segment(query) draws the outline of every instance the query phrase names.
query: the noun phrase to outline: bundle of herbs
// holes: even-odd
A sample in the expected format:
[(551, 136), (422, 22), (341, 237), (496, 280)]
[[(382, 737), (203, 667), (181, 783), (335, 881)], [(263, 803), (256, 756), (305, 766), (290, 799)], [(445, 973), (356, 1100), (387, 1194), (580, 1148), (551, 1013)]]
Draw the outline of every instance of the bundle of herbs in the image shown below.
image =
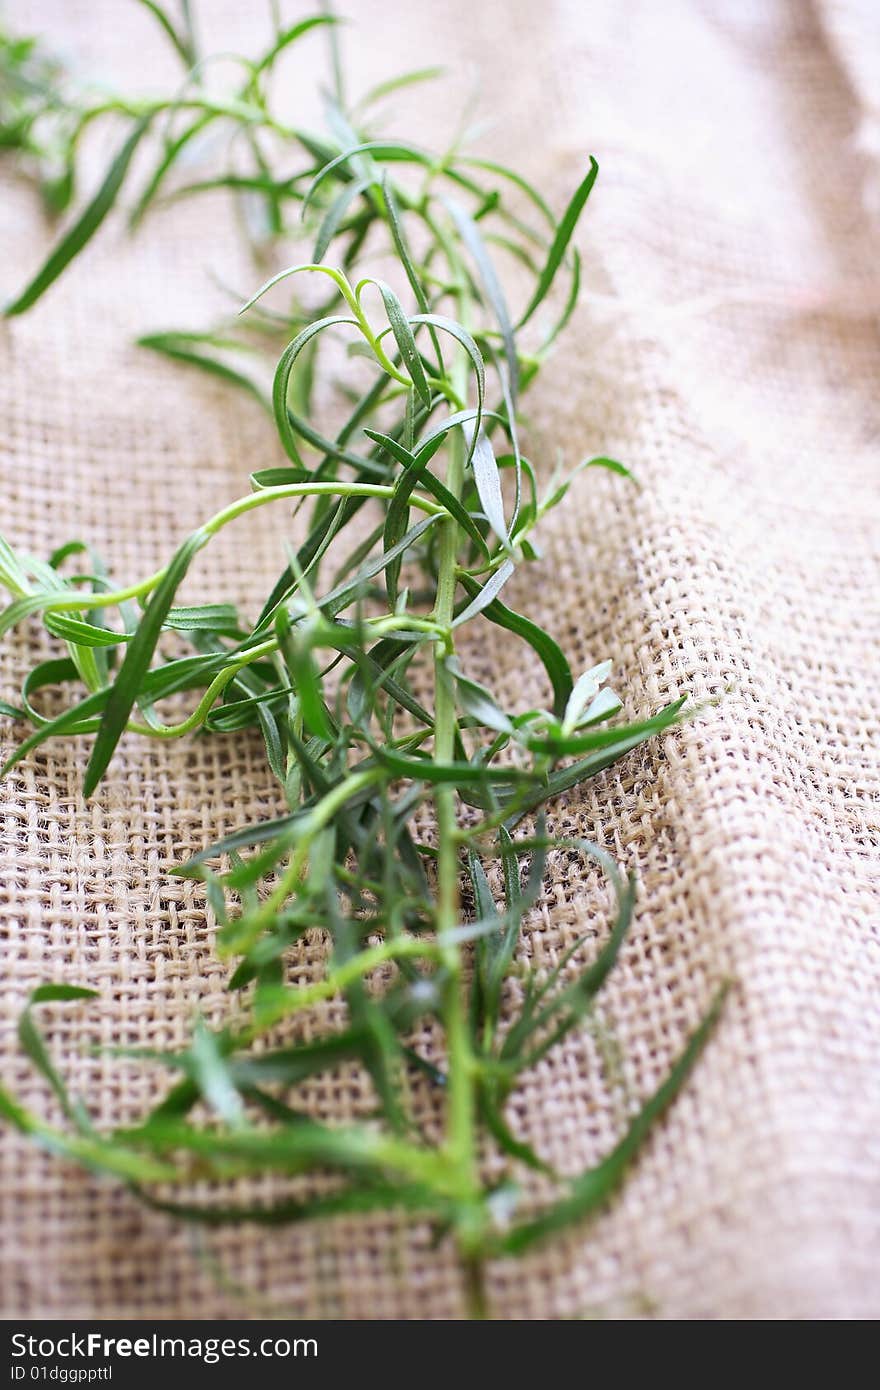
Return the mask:
[[(36, 1006), (91, 996), (81, 983), (49, 983), (34, 992), (18, 1026), (22, 1045), (61, 1103), (67, 1127), (52, 1127), (0, 1089), (0, 1114), (44, 1148), (126, 1182), (141, 1199), (188, 1222), (280, 1224), (391, 1207), (408, 1209), (457, 1243), (471, 1311), (484, 1313), (484, 1261), (521, 1251), (602, 1206), (690, 1070), (719, 1012), (723, 989), (665, 1080), (602, 1163), (566, 1180), (510, 1129), (504, 1109), (522, 1074), (589, 1019), (632, 919), (635, 886), (601, 847), (548, 834), (543, 809), (681, 718), (682, 699), (639, 723), (621, 723), (606, 661), (575, 677), (554, 636), (504, 602), (504, 588), (518, 564), (539, 559), (535, 528), (566, 495), (573, 473), (542, 485), (520, 439), (518, 401), (540, 372), (579, 298), (580, 260), (572, 239), (598, 172), (593, 159), (560, 218), (522, 175), (455, 146), (439, 156), (374, 131), (370, 119), (376, 99), (432, 73), (411, 73), (348, 105), (338, 64), (321, 135), (289, 126), (272, 113), (271, 73), (284, 49), (336, 21), (324, 14), (281, 28), (261, 58), (240, 61), (241, 84), (220, 98), (209, 89), (188, 6), (181, 21), (149, 3), (187, 70), (182, 88), (162, 102), (72, 92), (32, 43), (3, 39), (3, 141), (21, 150), (57, 209), (73, 199), (80, 135), (97, 118), (128, 122), (123, 142), (98, 191), (6, 313), (29, 309), (89, 241), (127, 181), (136, 147), (163, 121), (131, 219), (136, 227), (153, 203), (223, 187), (244, 204), (258, 255), (307, 237), (309, 253), (262, 285), (233, 325), (152, 335), (145, 343), (263, 396), (253, 376), (229, 364), (229, 351), (264, 352), (283, 339), (269, 399), (286, 462), (250, 475), (250, 491), (206, 519), (156, 574), (119, 585), (85, 546), (69, 542), (45, 560), (0, 545), (0, 579), (12, 597), (0, 619), (0, 632), (38, 616), (68, 654), (37, 664), (4, 714), (33, 726), (3, 767), (4, 776), (48, 738), (94, 736), (82, 790), (94, 794), (126, 729), (155, 740), (260, 731), (287, 810), (273, 820), (247, 825), (170, 871), (202, 879), (244, 1021), (216, 1032), (200, 1021), (183, 1051), (138, 1054), (171, 1073), (169, 1091), (136, 1127), (102, 1133), (58, 1073), (34, 1018)], [(294, 506), (299, 536), (255, 620), (239, 612), (233, 593), (194, 607), (174, 603), (187, 571), (212, 538), (254, 508)], [(548, 853), (599, 862), (615, 895), (610, 934), (597, 954), (583, 938), (545, 976), (524, 967), (519, 949), (524, 920), (541, 893)], [(547, 708), (505, 709), (459, 658), (456, 642), (465, 625), (494, 624), (546, 673)], [(376, 1118), (337, 1128), (295, 1107), (297, 1086), (352, 1059), (363, 1065), (376, 1095)], [(344, 337), (371, 374), (362, 392), (342, 384), (348, 415), (331, 437), (316, 423), (313, 397), (324, 339)], [(190, 1197), (190, 1185), (257, 1174), (300, 1175), (333, 1173), (336, 1183), (255, 1208)], [(347, 1006), (345, 1027), (304, 1043), (284, 1035), (284, 1021), (338, 995)], [(227, 127), (229, 165), (181, 183), (182, 155), (212, 127)], [(445, 1118), (442, 1139), (429, 1141), (411, 1111), (409, 1078), (415, 1073), (437, 1091)], [(288, 965), (304, 934), (320, 928), (328, 949), (321, 974), (309, 984), (290, 983)], [(47, 719), (33, 701), (43, 688), (79, 688), (61, 713)], [(557, 1198), (538, 1208), (522, 1186), (529, 1168), (557, 1184)], [(412, 1040), (424, 1020), (433, 1020), (443, 1049), (428, 1057)], [(161, 703), (190, 691), (190, 712), (174, 724), (162, 721)], [(511, 309), (498, 264), (516, 263), (521, 308)], [(297, 286), (306, 279), (326, 285), (324, 302), (308, 311)], [(489, 1150), (503, 1161), (505, 1176), (486, 1179)], [(378, 258), (395, 266), (385, 279), (368, 272)], [(628, 470), (598, 457), (583, 466)]]

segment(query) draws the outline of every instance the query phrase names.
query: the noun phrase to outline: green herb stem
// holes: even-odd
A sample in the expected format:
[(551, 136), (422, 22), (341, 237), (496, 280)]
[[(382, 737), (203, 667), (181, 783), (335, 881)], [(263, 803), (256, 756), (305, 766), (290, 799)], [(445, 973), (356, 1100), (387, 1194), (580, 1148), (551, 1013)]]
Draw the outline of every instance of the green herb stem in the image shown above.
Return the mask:
[[(334, 480), (297, 483), (262, 489), (238, 499), (217, 513), (202, 525), (200, 532), (207, 539), (244, 514), (280, 500), (313, 496), (337, 496), (341, 498), (375, 498), (389, 501), (396, 491), (392, 485), (363, 483)], [(102, 593), (98, 596), (86, 594), (65, 597), (65, 592), (27, 596), (22, 602), (22, 611), (63, 612), (82, 610), (87, 603), (94, 607), (99, 597), (101, 607), (117, 606), (127, 601), (146, 597), (161, 584), (167, 573), (166, 566), (139, 582), (123, 588)], [(410, 500), (412, 505), (430, 516), (445, 516), (444, 506), (413, 491)]]
[[(456, 942), (443, 945), (443, 962), (448, 974), (442, 1012), (448, 1055), (447, 1149), (459, 1169), (464, 1193), (475, 1198), (480, 1186), (476, 1165), (474, 1068), (462, 974), (462, 946)], [(455, 787), (448, 782), (439, 782), (435, 794), (438, 839), (436, 919), (440, 940), (453, 931), (459, 919), (459, 865)], [(454, 683), (446, 660), (454, 651), (451, 637), (447, 650), (438, 649), (435, 655), (435, 759), (440, 765), (453, 760), (457, 727)], [(441, 524), (438, 577), (434, 616), (438, 624), (451, 629), (455, 604), (460, 527), (451, 514)], [(476, 1201), (464, 1204), (458, 1228), (459, 1249), (466, 1264), (473, 1260), (482, 1234)], [(451, 441), (446, 482), (447, 490), (458, 500), (464, 483), (465, 442), (459, 431)], [(468, 363), (459, 352), (452, 370), (460, 396), (465, 396)]]

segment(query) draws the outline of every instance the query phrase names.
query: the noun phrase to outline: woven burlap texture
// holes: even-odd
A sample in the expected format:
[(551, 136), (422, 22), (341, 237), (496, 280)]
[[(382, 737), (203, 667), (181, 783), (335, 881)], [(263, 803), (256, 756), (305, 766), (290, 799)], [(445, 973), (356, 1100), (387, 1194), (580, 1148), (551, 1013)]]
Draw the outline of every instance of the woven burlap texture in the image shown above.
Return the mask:
[[(346, 50), (356, 85), (435, 60), (449, 65), (447, 83), (402, 102), (408, 136), (432, 144), (469, 91), (478, 94), (483, 150), (523, 166), (561, 207), (593, 150), (603, 170), (583, 226), (587, 296), (553, 368), (528, 400), (530, 450), (544, 468), (600, 451), (625, 459), (642, 484), (587, 473), (546, 529), (544, 560), (511, 582), (512, 599), (552, 629), (578, 667), (611, 656), (632, 713), (651, 711), (676, 692), (725, 697), (715, 709), (613, 768), (560, 809), (556, 822), (597, 840), (640, 877), (639, 912), (602, 1010), (624, 1049), (623, 1090), (606, 1089), (597, 1045), (580, 1035), (543, 1061), (515, 1100), (513, 1125), (568, 1174), (608, 1151), (628, 1101), (654, 1088), (725, 974), (738, 981), (717, 1034), (686, 1091), (652, 1139), (611, 1211), (522, 1260), (493, 1265), (488, 1290), (498, 1316), (814, 1317), (880, 1314), (880, 1025), (876, 879), (880, 501), (876, 242), (863, 97), (880, 89), (880, 34), (872, 0), (629, 3), (510, 0), (414, 4), (352, 0)], [(101, 1002), (42, 1011), (53, 1054), (102, 1125), (136, 1117), (158, 1078), (95, 1052), (94, 1044), (164, 1047), (182, 1042), (196, 1009), (218, 1021), (228, 1007), (199, 890), (166, 871), (210, 839), (278, 805), (259, 741), (239, 735), (160, 746), (126, 739), (99, 794), (81, 799), (86, 744), (55, 740), (20, 766), (1, 788), (2, 1078), (32, 1107), (51, 1114), (48, 1095), (22, 1061), (14, 1025), (27, 992), (47, 978), (97, 987)], [(161, 214), (133, 241), (115, 219), (33, 312), (1, 328), (3, 531), (41, 557), (72, 535), (95, 544), (120, 579), (150, 573), (206, 512), (247, 490), (247, 472), (279, 458), (272, 428), (243, 397), (131, 346), (139, 331), (208, 322), (223, 302), (206, 270), (245, 290), (257, 280), (219, 200)], [(125, 1191), (42, 1155), (5, 1129), (0, 1136), (0, 1312), (7, 1317), (459, 1316), (461, 1282), (448, 1248), (431, 1249), (428, 1227), (388, 1216), (268, 1232), (243, 1226), (203, 1236), (144, 1209)], [(177, 74), (147, 11), (108, 0), (41, 0), (28, 19), (89, 74), (142, 90), (167, 90)], [(263, 512), (199, 559), (188, 592), (257, 603), (277, 570), (286, 519)], [(601, 933), (608, 904), (600, 880), (559, 867), (531, 924), (527, 955), (547, 965), (591, 922)], [(2, 294), (19, 289), (52, 239), (35, 198), (5, 167)], [(513, 700), (543, 693), (504, 635), (493, 629), (472, 668)], [(211, 47), (257, 49), (265, 23), (262, 6), (202, 4)], [(314, 1112), (341, 1120), (370, 1104), (362, 1077), (344, 1069), (309, 1089)], [(9, 697), (44, 641), (35, 624), (3, 642), (3, 693)]]

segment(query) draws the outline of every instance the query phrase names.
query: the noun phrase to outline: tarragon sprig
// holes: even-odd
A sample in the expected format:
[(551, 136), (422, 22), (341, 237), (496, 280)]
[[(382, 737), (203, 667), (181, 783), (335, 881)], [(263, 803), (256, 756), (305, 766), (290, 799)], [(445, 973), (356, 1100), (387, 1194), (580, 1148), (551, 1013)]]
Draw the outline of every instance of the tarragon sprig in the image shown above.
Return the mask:
[[(181, 150), (211, 122), (248, 136), (256, 173), (214, 175), (183, 191), (221, 184), (265, 198), (273, 236), (283, 244), (292, 203), (300, 239), (311, 228), (311, 254), (268, 280), (243, 309), (243, 328), (158, 335), (149, 345), (262, 392), (220, 355), (224, 347), (285, 340), (266, 399), (287, 461), (251, 476), (251, 490), (204, 521), (157, 574), (119, 586), (80, 544), (40, 560), (0, 543), (0, 580), (11, 595), (0, 632), (37, 615), (68, 654), (37, 665), (7, 713), (34, 726), (3, 767), (3, 774), (53, 736), (94, 736), (83, 788), (94, 794), (126, 729), (157, 740), (259, 728), (287, 809), (273, 820), (244, 826), (175, 871), (202, 879), (247, 1021), (216, 1032), (199, 1022), (183, 1051), (135, 1054), (168, 1070), (172, 1086), (138, 1126), (99, 1134), (82, 1101), (69, 1095), (33, 1019), (36, 1006), (86, 997), (82, 985), (41, 986), (21, 1018), (20, 1041), (61, 1102), (67, 1127), (50, 1127), (0, 1090), (0, 1112), (41, 1145), (129, 1183), (144, 1201), (189, 1221), (281, 1223), (392, 1206), (427, 1214), (457, 1242), (471, 1311), (483, 1313), (485, 1260), (524, 1249), (605, 1203), (657, 1117), (680, 1089), (718, 1014), (722, 990), (669, 1074), (604, 1161), (567, 1180), (510, 1129), (504, 1108), (521, 1075), (590, 1016), (632, 919), (635, 885), (600, 846), (547, 833), (544, 807), (680, 719), (681, 699), (643, 721), (623, 723), (606, 661), (575, 678), (554, 636), (504, 602), (514, 568), (539, 556), (535, 530), (572, 482), (555, 475), (544, 493), (520, 439), (519, 403), (577, 302), (581, 265), (571, 239), (598, 172), (592, 159), (560, 218), (519, 174), (456, 149), (438, 157), (363, 128), (364, 104), (329, 98), (326, 138), (283, 126), (272, 116), (265, 80), (282, 49), (329, 19), (325, 15), (278, 33), (268, 54), (242, 64), (242, 88), (221, 100), (202, 89), (203, 59), (172, 103), (105, 102), (80, 112), (79, 127), (110, 112), (131, 124), (122, 150), (97, 196), (8, 312), (22, 312), (43, 293), (98, 225), (125, 179), (132, 149), (163, 114), (167, 118), (158, 161), (137, 202), (135, 222), (159, 196)], [(257, 615), (240, 614), (233, 593), (196, 607), (176, 603), (185, 575), (214, 536), (257, 507), (309, 508), (305, 530)], [(561, 852), (599, 863), (616, 903), (607, 943), (590, 959), (583, 939), (544, 977), (517, 964), (523, 922), (542, 889), (547, 855)], [(495, 623), (545, 671), (547, 707), (507, 709), (469, 670), (463, 627)], [(310, 1076), (356, 1058), (372, 1080), (378, 1112), (371, 1123), (332, 1127), (295, 1108), (297, 1086)], [(295, 1176), (315, 1169), (339, 1175), (333, 1194), (237, 1208), (188, 1198), (191, 1182), (271, 1172)], [(329, 337), (345, 337), (369, 363), (370, 379), (331, 438), (312, 419), (312, 385)], [(277, 1039), (289, 1019), (339, 995), (348, 1004), (345, 1028), (307, 1043)], [(428, 1078), (446, 1112), (443, 1140), (431, 1145), (417, 1127), (407, 1082), (416, 1071)], [(290, 949), (313, 927), (323, 928), (329, 948), (323, 973), (309, 985), (288, 980)], [(531, 1168), (556, 1181), (559, 1196), (538, 1211), (525, 1208), (521, 1174)], [(150, 4), (187, 66), (197, 60), (194, 32)], [(500, 271), (499, 255), (514, 255), (531, 282), (514, 311)], [(413, 1043), (415, 1023), (433, 1018), (445, 1039), (442, 1057), (424, 1055)], [(43, 718), (34, 699), (48, 685), (78, 689), (61, 715)], [(311, 314), (289, 288), (306, 278), (326, 282), (327, 299)], [(172, 724), (159, 717), (162, 702), (187, 690), (195, 694), (190, 713)], [(508, 1160), (507, 1176), (488, 1184), (483, 1161), (490, 1144)], [(300, 174), (279, 178), (276, 160), (306, 153)], [(430, 703), (412, 676), (427, 660), (434, 671)], [(395, 270), (368, 274), (376, 239)], [(370, 523), (351, 540), (350, 522), (369, 511)], [(415, 832), (429, 810), (434, 833)], [(602, 457), (586, 463), (627, 472)]]

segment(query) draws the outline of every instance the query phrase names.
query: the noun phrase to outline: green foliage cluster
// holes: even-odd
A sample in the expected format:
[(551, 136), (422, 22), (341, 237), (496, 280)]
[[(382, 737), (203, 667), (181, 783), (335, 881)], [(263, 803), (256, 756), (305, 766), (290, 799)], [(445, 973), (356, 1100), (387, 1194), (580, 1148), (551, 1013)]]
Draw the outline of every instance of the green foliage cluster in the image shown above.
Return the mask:
[[(265, 398), (252, 375), (229, 365), (228, 351), (284, 341), (268, 398), (287, 463), (251, 475), (251, 491), (204, 521), (156, 575), (119, 587), (90, 548), (73, 541), (44, 561), (0, 544), (0, 581), (10, 593), (0, 633), (37, 614), (67, 653), (35, 666), (6, 714), (32, 725), (2, 775), (50, 737), (94, 736), (83, 791), (94, 793), (126, 729), (157, 740), (258, 729), (288, 809), (275, 820), (244, 826), (176, 871), (202, 879), (218, 923), (217, 951), (235, 962), (229, 990), (242, 993), (247, 1026), (216, 1031), (199, 1021), (183, 1051), (140, 1054), (170, 1073), (168, 1093), (138, 1126), (102, 1134), (56, 1072), (34, 1018), (36, 1006), (88, 996), (81, 986), (50, 984), (35, 992), (20, 1024), (21, 1043), (60, 1101), (67, 1125), (52, 1128), (0, 1091), (0, 1113), (46, 1148), (126, 1182), (149, 1203), (189, 1221), (280, 1223), (393, 1206), (428, 1215), (459, 1246), (474, 1312), (482, 1311), (481, 1268), (488, 1257), (522, 1250), (603, 1204), (694, 1062), (720, 1008), (720, 994), (670, 1073), (604, 1161), (566, 1180), (510, 1130), (504, 1108), (521, 1075), (588, 1018), (622, 944), (633, 910), (634, 885), (599, 846), (547, 834), (543, 808), (678, 720), (682, 700), (639, 723), (622, 723), (607, 661), (575, 677), (554, 636), (503, 601), (513, 568), (538, 556), (535, 527), (565, 497), (572, 475), (542, 487), (518, 435), (518, 401), (544, 365), (579, 296), (580, 260), (572, 238), (598, 173), (593, 159), (560, 217), (522, 175), (455, 146), (439, 156), (375, 132), (370, 119), (380, 98), (433, 73), (412, 73), (349, 105), (337, 79), (321, 134), (290, 127), (273, 116), (271, 71), (285, 49), (336, 23), (324, 14), (281, 29), (258, 60), (239, 59), (240, 86), (221, 98), (210, 92), (187, 6), (179, 19), (148, 3), (187, 70), (182, 88), (166, 101), (60, 98), (54, 67), (30, 44), (3, 40), (3, 140), (45, 167), (51, 145), (56, 206), (72, 197), (79, 136), (99, 116), (125, 124), (124, 138), (101, 186), (6, 313), (28, 310), (85, 245), (130, 179), (134, 152), (144, 142), (152, 161), (134, 201), (134, 226), (161, 197), (189, 198), (218, 185), (262, 208), (264, 233), (309, 239), (309, 258), (270, 279), (246, 306), (242, 322), (212, 333), (168, 332), (143, 341)], [(186, 572), (215, 535), (254, 508), (295, 506), (302, 533), (254, 621), (227, 596), (196, 607), (175, 602)], [(579, 941), (546, 977), (516, 964), (523, 920), (541, 892), (547, 854), (562, 850), (601, 865), (616, 898), (610, 934), (597, 955)], [(467, 671), (455, 645), (462, 628), (494, 623), (546, 672), (547, 707), (508, 710)], [(314, 1169), (338, 1175), (332, 1193), (246, 1209), (185, 1199), (190, 1183), (259, 1173), (302, 1174)], [(301, 1082), (355, 1058), (372, 1078), (377, 1110), (370, 1122), (334, 1128), (295, 1108)], [(315, 425), (313, 393), (324, 337), (345, 337), (371, 373), (332, 438)], [(307, 1043), (277, 1042), (282, 1021), (337, 995), (348, 1005), (345, 1028)], [(230, 165), (196, 182), (180, 182), (181, 159), (209, 127), (227, 128)], [(325, 971), (313, 984), (290, 984), (285, 967), (292, 946), (318, 926), (329, 943)], [(427, 1141), (410, 1104), (413, 1072), (443, 1092), (446, 1131), (438, 1144)], [(556, 1181), (557, 1199), (524, 1216), (518, 1187), (527, 1168)], [(47, 686), (75, 690), (62, 713), (45, 719), (34, 699)], [(421, 1055), (411, 1039), (427, 1018), (444, 1038), (443, 1057)], [(491, 1144), (509, 1160), (507, 1176), (487, 1186), (481, 1159)], [(158, 709), (180, 692), (194, 692), (188, 716), (169, 725)], [(498, 265), (517, 264), (522, 307), (511, 306)], [(305, 309), (297, 287), (306, 279), (327, 286), (319, 308)], [(396, 262), (394, 285), (365, 271), (379, 254)], [(512, 1006), (504, 985), (513, 972), (521, 985)], [(435, 833), (419, 839), (426, 807)], [(627, 471), (604, 457), (585, 465)]]

